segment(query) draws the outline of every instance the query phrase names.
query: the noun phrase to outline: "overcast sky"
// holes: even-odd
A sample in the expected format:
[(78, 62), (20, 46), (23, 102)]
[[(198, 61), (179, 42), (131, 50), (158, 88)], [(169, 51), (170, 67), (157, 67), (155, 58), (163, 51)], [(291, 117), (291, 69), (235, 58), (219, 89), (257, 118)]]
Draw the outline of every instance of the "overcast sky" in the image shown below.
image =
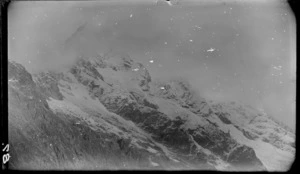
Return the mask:
[(295, 73), (296, 69), (295, 32), (295, 18), (286, 4), (272, 3), (265, 3), (271, 1), (247, 1), (247, 3), (228, 1), (221, 3), (207, 3), (207, 1), (182, 1), (178, 0), (171, 6), (162, 1), (150, 0), (148, 1), (125, 1), (112, 3), (104, 2), (46, 2), (16, 2), (9, 8), (8, 21), (9, 37), (8, 49), (9, 58), (23, 64), (32, 74), (42, 70), (61, 70), (71, 65), (78, 55), (91, 56), (105, 53), (110, 50), (127, 53), (136, 61), (143, 63), (147, 68), (153, 78), (168, 78), (176, 76), (181, 76), (188, 79), (201, 95), (209, 99), (224, 101), (233, 100), (238, 100), (258, 108), (264, 108), (266, 112), (293, 128), (295, 127)]

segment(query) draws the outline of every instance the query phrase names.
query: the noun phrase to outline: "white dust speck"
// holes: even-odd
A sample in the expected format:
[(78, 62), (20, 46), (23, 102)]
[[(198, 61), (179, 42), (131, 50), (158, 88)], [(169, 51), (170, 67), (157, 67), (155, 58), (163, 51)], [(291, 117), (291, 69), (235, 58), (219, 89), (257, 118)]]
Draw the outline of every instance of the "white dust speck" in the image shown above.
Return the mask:
[(211, 48), (207, 50), (207, 52), (211, 52), (215, 51), (215, 48)]

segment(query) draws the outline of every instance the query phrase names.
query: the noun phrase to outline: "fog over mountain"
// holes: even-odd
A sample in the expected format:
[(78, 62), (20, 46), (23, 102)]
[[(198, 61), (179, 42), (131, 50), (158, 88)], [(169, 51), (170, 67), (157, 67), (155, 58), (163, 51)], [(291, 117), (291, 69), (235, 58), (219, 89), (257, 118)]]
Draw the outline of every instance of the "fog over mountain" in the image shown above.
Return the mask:
[(290, 167), (294, 159), (295, 151), (295, 103), (296, 53), (295, 46), (295, 17), (285, 2), (253, 1), (212, 1), (174, 0), (167, 2), (160, 0), (140, 1), (136, 0), (120, 1), (101, 1), (73, 2), (66, 1), (58, 2), (13, 2), (8, 10), (8, 37), (9, 133), (13, 159), (11, 167), (17, 169), (161, 169), (171, 170), (186, 169), (272, 171), (285, 171)]
[(295, 19), (286, 4), (275, 1), (271, 3), (267, 1), (232, 2), (216, 3), (185, 1), (177, 1), (171, 6), (162, 1), (146, 1), (142, 3), (138, 1), (114, 1), (113, 3), (101, 2), (16, 2), (9, 8), (9, 58), (21, 63), (31, 72), (35, 72), (47, 69), (52, 70), (61, 70), (71, 65), (80, 54), (90, 56), (111, 51), (125, 52), (133, 58), (145, 64), (154, 78), (169, 78), (173, 76), (181, 76), (188, 79), (202, 95), (215, 100), (238, 100), (264, 109), (278, 119), (294, 129), (295, 125), (295, 57)]

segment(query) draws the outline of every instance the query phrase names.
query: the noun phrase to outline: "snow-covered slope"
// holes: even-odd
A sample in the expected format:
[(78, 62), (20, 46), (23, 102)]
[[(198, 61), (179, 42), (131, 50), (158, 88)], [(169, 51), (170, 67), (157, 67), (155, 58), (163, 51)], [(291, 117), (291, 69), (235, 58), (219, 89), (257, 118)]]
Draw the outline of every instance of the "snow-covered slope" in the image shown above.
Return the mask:
[[(150, 74), (142, 64), (135, 62), (126, 54), (117, 54), (108, 56), (81, 57), (72, 68), (61, 73), (45, 72), (34, 75), (32, 80), (30, 73), (27, 78), (32, 86), (25, 89), (31, 89), (46, 106), (46, 112), (67, 122), (71, 122), (77, 126), (85, 126), (90, 134), (100, 134), (106, 137), (99, 143), (106, 144), (113, 141), (119, 148), (106, 146), (118, 159), (119, 153), (124, 155), (119, 159), (122, 164), (110, 168), (126, 168), (183, 169), (240, 170), (287, 170), (293, 161), (295, 152), (294, 142), (296, 138), (294, 134), (282, 128), (267, 115), (248, 106), (232, 102), (224, 103), (210, 102), (198, 95), (184, 79), (172, 79), (168, 81), (152, 80)], [(11, 74), (9, 85), (11, 89), (20, 93), (25, 93), (16, 82), (21, 71), (27, 71), (18, 64), (10, 63)], [(93, 161), (101, 159), (102, 151), (95, 154), (86, 156), (85, 160), (89, 159)], [(27, 96), (32, 96), (31, 92), (27, 94)], [(15, 99), (15, 94), (10, 96)], [(12, 102), (12, 106), (17, 104)], [(33, 108), (32, 112), (36, 112)], [(92, 139), (89, 143), (93, 143)]]
[(288, 168), (292, 163), (294, 159), (295, 153), (295, 135), (289, 131), (282, 128), (269, 116), (268, 116), (262, 111), (255, 110), (254, 108), (233, 102), (226, 103), (211, 103), (211, 107), (213, 111), (214, 115), (212, 120), (216, 120), (220, 119), (222, 121), (214, 121), (226, 132), (230, 132), (230, 135), (240, 143), (252, 147), (255, 151), (258, 157), (267, 168), (268, 170), (273, 171), (288, 169)]

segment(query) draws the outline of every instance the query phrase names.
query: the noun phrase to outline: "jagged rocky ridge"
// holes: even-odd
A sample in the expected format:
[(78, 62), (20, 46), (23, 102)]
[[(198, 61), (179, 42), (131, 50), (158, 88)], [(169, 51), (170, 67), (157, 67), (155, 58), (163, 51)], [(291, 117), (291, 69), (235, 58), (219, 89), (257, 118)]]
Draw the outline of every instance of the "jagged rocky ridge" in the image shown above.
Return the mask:
[(184, 169), (225, 170), (287, 170), (292, 163), (295, 151), (294, 134), (282, 128), (264, 113), (244, 105), (235, 103), (220, 103), (208, 101), (197, 95), (184, 79), (175, 79), (165, 82), (151, 79), (149, 72), (142, 64), (134, 62), (127, 54), (108, 57), (80, 58), (70, 70), (58, 73), (52, 72), (44, 72), (31, 76), (21, 65), (14, 62), (9, 62), (8, 70), (9, 80), (9, 134), (13, 157), (11, 163), (11, 168), (42, 169), (48, 168), (57, 169), (163, 169), (169, 170)]

